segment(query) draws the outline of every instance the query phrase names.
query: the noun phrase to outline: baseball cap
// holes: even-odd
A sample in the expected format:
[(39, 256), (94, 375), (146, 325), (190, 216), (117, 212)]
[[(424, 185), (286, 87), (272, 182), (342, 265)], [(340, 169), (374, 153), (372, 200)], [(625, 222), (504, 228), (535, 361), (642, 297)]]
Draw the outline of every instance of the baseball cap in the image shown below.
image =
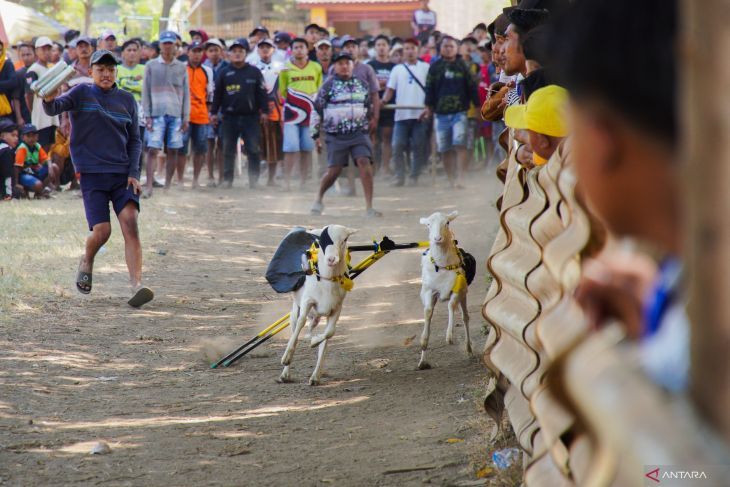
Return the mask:
[(315, 48), (319, 48), (322, 45), (328, 45), (328, 46), (332, 47), (332, 42), (328, 39), (321, 39), (314, 44)]
[(193, 41), (188, 45), (189, 50), (200, 50), (204, 49), (205, 46), (204, 43), (203, 43), (199, 41)]
[(254, 28), (249, 35), (249, 37), (255, 35), (260, 32), (265, 32), (263, 33), (269, 34), (269, 29), (262, 25), (259, 25), (255, 27)]
[(341, 37), (340, 38), (340, 46), (343, 46), (349, 42), (352, 42), (357, 43), (357, 39), (347, 34)]
[(213, 45), (218, 47), (222, 49), (225, 49), (225, 47), (221, 41), (216, 38), (212, 38), (205, 42), (205, 47), (208, 47), (209, 45)]
[(53, 46), (53, 42), (47, 37), (45, 36), (41, 36), (36, 39), (35, 46), (35, 48), (38, 48), (46, 46)]
[(345, 51), (342, 51), (336, 55), (333, 59), (333, 63), (335, 63), (342, 59), (346, 59), (352, 61), (353, 61), (353, 57), (349, 53)]
[(20, 127), (20, 135), (25, 135), (31, 133), (36, 133), (39, 131), (38, 130), (34, 125), (30, 123), (27, 123)]
[(0, 119), (0, 133), (4, 133), (11, 132), (18, 129), (17, 125), (13, 122), (11, 120), (5, 119)]
[(121, 63), (114, 54), (110, 51), (105, 49), (101, 49), (94, 52), (91, 57), (90, 61), (90, 65), (102, 63), (119, 65)]
[(92, 40), (87, 36), (81, 36), (76, 39), (75, 40), (74, 46), (76, 46), (80, 43), (82, 42), (86, 43), (90, 46), (92, 46)]
[(291, 36), (286, 32), (280, 32), (275, 35), (274, 40), (276, 44), (283, 42), (289, 43), (289, 45), (292, 41), (292, 40)]
[(230, 42), (228, 48), (230, 50), (234, 47), (238, 46), (239, 47), (243, 47), (246, 51), (250, 51), (250, 48), (248, 40), (243, 38), (239, 38)]
[(116, 40), (116, 36), (112, 29), (105, 29), (100, 36), (100, 39), (105, 40), (111, 37), (114, 37)]
[(161, 31), (159, 38), (159, 42), (160, 44), (165, 43), (176, 43), (178, 38), (177, 39), (177, 35), (174, 32), (170, 31), (163, 31), (162, 33)]
[(199, 30), (194, 29), (189, 31), (189, 35), (192, 37), (196, 35), (201, 36), (202, 38), (202, 34), (200, 30)]
[(507, 108), (504, 117), (505, 123), (508, 127), (516, 129), (527, 129), (540, 134), (556, 137), (564, 137), (568, 135), (568, 130), (566, 110), (568, 99), (568, 91), (561, 87), (556, 85), (549, 85), (535, 91), (530, 97), (526, 104), (516, 105)]
[(272, 47), (275, 47), (275, 44), (273, 40), (269, 38), (267, 38), (260, 40), (257, 46), (257, 47), (262, 45), (264, 44), (268, 45)]

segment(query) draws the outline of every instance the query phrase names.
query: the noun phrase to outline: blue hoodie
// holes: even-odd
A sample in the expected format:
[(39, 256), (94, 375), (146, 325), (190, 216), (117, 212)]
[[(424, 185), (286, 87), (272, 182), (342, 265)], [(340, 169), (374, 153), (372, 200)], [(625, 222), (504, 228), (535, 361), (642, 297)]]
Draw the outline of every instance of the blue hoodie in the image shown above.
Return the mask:
[(136, 102), (131, 94), (117, 88), (116, 83), (112, 89), (105, 91), (93, 84), (79, 84), (63, 95), (50, 102), (43, 102), (44, 111), (49, 115), (57, 115), (66, 111), (70, 112), (71, 128), (70, 147), (71, 157), (77, 171), (81, 173), (104, 173), (125, 174), (136, 179), (140, 178), (140, 157), (142, 146), (139, 129), (137, 107)]

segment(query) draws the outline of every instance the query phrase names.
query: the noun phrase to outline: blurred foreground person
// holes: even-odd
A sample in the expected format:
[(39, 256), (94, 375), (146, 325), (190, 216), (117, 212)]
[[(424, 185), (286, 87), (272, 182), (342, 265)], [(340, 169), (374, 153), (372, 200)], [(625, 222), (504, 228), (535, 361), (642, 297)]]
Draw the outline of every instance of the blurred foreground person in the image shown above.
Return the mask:
[[(584, 0), (574, 4), (559, 33), (551, 49), (558, 56), (555, 73), (563, 76), (562, 84), (571, 92), (574, 137), (572, 153), (581, 191), (614, 235), (635, 238), (656, 248), (660, 255), (658, 272), (642, 271), (645, 267), (608, 254), (586, 266), (578, 297), (596, 326), (614, 317), (624, 324), (629, 337), (640, 341), (642, 365), (652, 380), (672, 391), (681, 391), (687, 387), (689, 364), (689, 333), (681, 286), (681, 253), (682, 217), (679, 185), (676, 71), (677, 14), (675, 1), (649, 0), (639, 3), (623, 0), (608, 3), (598, 0)], [(602, 39), (601, 32), (620, 28), (624, 35), (609, 45)], [(621, 76), (620, 72), (631, 72), (631, 77)]]

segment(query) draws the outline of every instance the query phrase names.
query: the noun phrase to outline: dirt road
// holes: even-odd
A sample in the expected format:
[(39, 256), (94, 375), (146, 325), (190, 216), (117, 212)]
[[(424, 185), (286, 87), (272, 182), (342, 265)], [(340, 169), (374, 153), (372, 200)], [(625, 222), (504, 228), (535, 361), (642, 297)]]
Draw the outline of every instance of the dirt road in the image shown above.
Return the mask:
[[(264, 270), (281, 237), (294, 225), (317, 227), (336, 222), (360, 229), (353, 243), (365, 243), (386, 234), (397, 241), (424, 240), (427, 232), (417, 221), (435, 210), (459, 210), (461, 214), (452, 226), (461, 245), (476, 256), (480, 269), (469, 291), (475, 352), (480, 353), (485, 339), (479, 310), (485, 288), (484, 262), (496, 228), (495, 193), (500, 187), (487, 173), (475, 173), (467, 190), (453, 193), (442, 186), (392, 189), (379, 180), (375, 205), (386, 213), (384, 219), (364, 219), (361, 198), (327, 197), (324, 217), (308, 215), (313, 190), (288, 194), (244, 189), (199, 191), (174, 189), (143, 203), (141, 223), (147, 283), (156, 290), (156, 301), (139, 311), (126, 307), (126, 271), (118, 225), (96, 264), (92, 296), (80, 296), (72, 286), (85, 229), (80, 199), (67, 192), (48, 202), (26, 201), (0, 208), (3, 227), (18, 230), (1, 236), (2, 335), (0, 353), (0, 484), (17, 486), (59, 485), (318, 486), (474, 485), (475, 470), (489, 464), (491, 424), (481, 411), (480, 399), (487, 373), (478, 360), (463, 356), (463, 326), (455, 330), (456, 345), (445, 345), (446, 306), (437, 307), (431, 341), (431, 371), (416, 371), (421, 325), (419, 251), (390, 254), (360, 278), (348, 298), (327, 359), (323, 386), (307, 386), (316, 351), (300, 345), (293, 362), (294, 384), (276, 384), (286, 331), (229, 370), (210, 370), (202, 352), (227, 351), (289, 310), (288, 296), (275, 294), (263, 279)], [(101, 440), (111, 447), (109, 455), (90, 455), (90, 449)], [(487, 485), (502, 485), (504, 474), (487, 478)]]

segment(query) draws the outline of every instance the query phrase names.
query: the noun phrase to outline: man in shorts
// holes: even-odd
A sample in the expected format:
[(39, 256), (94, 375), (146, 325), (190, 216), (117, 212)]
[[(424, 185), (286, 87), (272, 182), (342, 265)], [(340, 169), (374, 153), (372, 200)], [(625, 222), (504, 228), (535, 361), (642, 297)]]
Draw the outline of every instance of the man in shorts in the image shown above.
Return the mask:
[(146, 117), (147, 145), (149, 150), (147, 160), (147, 180), (143, 198), (152, 196), (155, 166), (159, 150), (167, 149), (165, 189), (169, 189), (176, 168), (180, 150), (183, 146), (183, 134), (188, 130), (190, 110), (190, 99), (187, 64), (176, 59), (177, 49), (177, 38), (174, 32), (164, 31), (159, 36), (160, 55), (145, 65), (143, 89), (143, 109)]
[(131, 94), (118, 88), (115, 81), (118, 61), (109, 50), (99, 50), (92, 55), (91, 61), (94, 84), (80, 84), (58, 98), (56, 92), (43, 99), (43, 108), (46, 113), (54, 116), (64, 112), (70, 112), (72, 127), (70, 148), (75, 167), (81, 175), (80, 181), (86, 216), (91, 233), (86, 240), (85, 254), (80, 260), (76, 283), (79, 293), (88, 294), (92, 291), (92, 276), (94, 259), (98, 251), (109, 239), (111, 232), (109, 205), (111, 203), (117, 216), (125, 242), (125, 253), (132, 289), (132, 298), (127, 302), (130, 306), (139, 307), (153, 299), (153, 292), (142, 284), (142, 250), (138, 232), (140, 156), (142, 146), (139, 134), (139, 127), (136, 101)]
[(315, 107), (320, 117), (328, 153), (328, 170), (322, 178), (317, 198), (311, 210), (311, 214), (320, 215), (324, 207), (322, 201), (325, 193), (333, 184), (351, 157), (359, 169), (366, 202), (366, 217), (379, 217), (383, 214), (372, 207), (373, 190), (372, 145), (369, 135), (377, 121), (373, 116), (373, 103), (370, 88), (365, 82), (353, 76), (354, 60), (351, 54), (343, 51), (335, 59), (335, 74), (327, 79), (318, 92)]

